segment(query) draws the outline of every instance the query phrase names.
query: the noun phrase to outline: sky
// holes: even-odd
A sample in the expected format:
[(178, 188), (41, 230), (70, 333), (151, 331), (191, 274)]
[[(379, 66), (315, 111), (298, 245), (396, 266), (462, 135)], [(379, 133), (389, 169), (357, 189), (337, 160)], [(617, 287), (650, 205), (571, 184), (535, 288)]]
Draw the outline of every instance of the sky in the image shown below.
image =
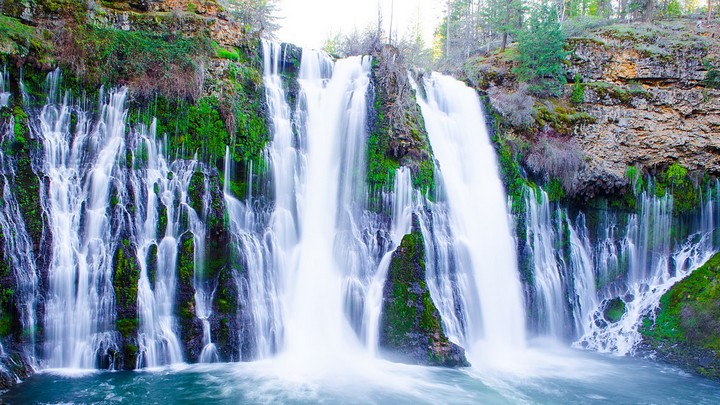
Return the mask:
[(424, 41), (428, 47), (432, 47), (433, 33), (443, 11), (443, 2), (436, 0), (278, 0), (279, 11), (278, 15), (281, 28), (277, 34), (279, 40), (302, 46), (314, 48), (321, 48), (326, 38), (337, 32), (346, 33), (356, 28), (361, 31), (371, 23), (374, 27), (377, 23), (377, 8), (379, 2), (382, 9), (384, 29), (387, 34), (389, 28), (391, 7), (394, 2), (393, 25), (393, 31), (399, 31), (401, 36), (411, 27), (414, 21), (420, 21)]

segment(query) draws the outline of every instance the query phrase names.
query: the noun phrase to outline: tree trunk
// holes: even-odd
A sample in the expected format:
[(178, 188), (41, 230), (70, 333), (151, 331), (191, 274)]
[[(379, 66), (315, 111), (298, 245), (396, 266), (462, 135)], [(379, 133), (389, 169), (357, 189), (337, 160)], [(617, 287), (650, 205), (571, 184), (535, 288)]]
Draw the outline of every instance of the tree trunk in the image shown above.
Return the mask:
[(508, 36), (508, 27), (510, 19), (510, 13), (511, 5), (513, 0), (507, 0), (506, 4), (505, 15), (502, 40), (500, 52), (504, 52), (506, 48), (507, 44)]

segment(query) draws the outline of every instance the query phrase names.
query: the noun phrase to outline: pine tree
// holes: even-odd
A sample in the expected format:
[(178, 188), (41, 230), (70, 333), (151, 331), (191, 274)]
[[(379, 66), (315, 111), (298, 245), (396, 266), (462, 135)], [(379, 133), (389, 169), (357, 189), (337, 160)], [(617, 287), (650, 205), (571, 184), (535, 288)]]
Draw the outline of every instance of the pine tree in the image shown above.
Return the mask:
[(538, 95), (550, 95), (559, 96), (562, 92), (566, 81), (563, 61), (566, 55), (564, 48), (565, 40), (555, 7), (544, 4), (536, 6), (530, 15), (528, 29), (522, 32), (518, 38), (518, 54), (517, 59), (518, 65), (513, 71), (520, 81), (527, 82), (531, 91)]

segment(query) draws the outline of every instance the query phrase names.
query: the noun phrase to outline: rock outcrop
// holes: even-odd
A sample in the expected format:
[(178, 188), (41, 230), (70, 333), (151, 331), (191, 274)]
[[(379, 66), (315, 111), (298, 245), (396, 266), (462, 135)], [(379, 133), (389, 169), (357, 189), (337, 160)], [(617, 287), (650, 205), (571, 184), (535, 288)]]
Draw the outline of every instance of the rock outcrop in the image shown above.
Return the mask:
[[(539, 99), (535, 101), (535, 124), (524, 128), (509, 126), (505, 134), (518, 145), (533, 145), (550, 131), (570, 138), (582, 148), (583, 164), (577, 173), (568, 195), (582, 199), (626, 193), (629, 182), (625, 175), (630, 165), (652, 175), (676, 162), (691, 171), (700, 171), (713, 175), (720, 174), (720, 90), (706, 82), (708, 72), (719, 70), (720, 42), (716, 24), (699, 28), (689, 19), (645, 24), (624, 24), (595, 29), (567, 40), (566, 67), (568, 83), (564, 96), (556, 100)], [(512, 93), (518, 84), (512, 71), (513, 61), (500, 54), (471, 60), (465, 75), (481, 92), (496, 87), (507, 93)]]
[(380, 329), (380, 347), (387, 352), (390, 357), (406, 363), (455, 367), (469, 366), (463, 349), (449, 341), (442, 329), (440, 315), (431, 298), (429, 290), (425, 281), (424, 242), (422, 235), (416, 228), (413, 232), (404, 236), (400, 245), (394, 253), (390, 265), (386, 282), (383, 291), (383, 310)]

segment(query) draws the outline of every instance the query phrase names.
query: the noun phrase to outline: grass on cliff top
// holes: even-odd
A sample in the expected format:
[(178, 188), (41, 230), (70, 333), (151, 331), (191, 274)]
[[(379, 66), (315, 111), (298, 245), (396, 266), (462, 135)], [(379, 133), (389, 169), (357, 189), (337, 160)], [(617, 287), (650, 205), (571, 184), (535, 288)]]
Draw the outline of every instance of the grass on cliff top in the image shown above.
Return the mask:
[(656, 345), (661, 344), (668, 344), (685, 343), (717, 351), (720, 356), (720, 252), (687, 277), (675, 285), (662, 296), (654, 324), (650, 317), (644, 319), (640, 330), (644, 337)]

